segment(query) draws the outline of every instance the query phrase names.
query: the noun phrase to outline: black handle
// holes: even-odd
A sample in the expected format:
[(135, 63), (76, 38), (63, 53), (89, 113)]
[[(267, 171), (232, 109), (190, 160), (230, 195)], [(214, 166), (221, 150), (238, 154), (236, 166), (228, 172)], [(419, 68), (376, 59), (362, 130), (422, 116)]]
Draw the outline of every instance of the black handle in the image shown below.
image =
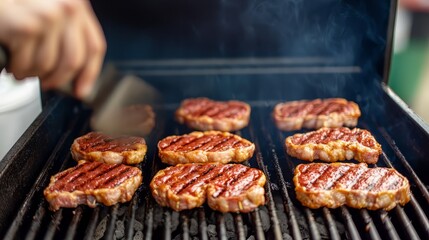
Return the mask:
[(4, 47), (0, 45), (0, 71), (4, 68), (6, 67), (8, 60), (8, 55), (7, 51)]

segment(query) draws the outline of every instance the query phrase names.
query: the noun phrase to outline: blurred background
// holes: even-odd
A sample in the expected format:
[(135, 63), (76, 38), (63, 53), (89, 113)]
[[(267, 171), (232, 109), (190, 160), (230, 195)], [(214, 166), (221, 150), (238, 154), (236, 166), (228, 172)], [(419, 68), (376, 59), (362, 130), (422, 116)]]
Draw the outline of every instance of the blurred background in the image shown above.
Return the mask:
[(390, 71), (390, 76), (389, 85), (408, 105), (429, 124), (429, 0), (400, 0), (399, 3), (396, 22), (394, 49), (393, 59)]

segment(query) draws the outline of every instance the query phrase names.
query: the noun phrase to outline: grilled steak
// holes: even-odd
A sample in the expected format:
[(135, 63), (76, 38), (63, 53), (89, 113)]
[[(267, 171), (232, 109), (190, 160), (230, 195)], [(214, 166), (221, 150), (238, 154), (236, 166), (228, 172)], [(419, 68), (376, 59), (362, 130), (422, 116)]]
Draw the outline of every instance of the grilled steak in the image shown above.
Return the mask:
[(342, 126), (355, 127), (361, 114), (359, 107), (356, 103), (340, 98), (333, 98), (329, 99), (322, 99), (294, 101), (277, 104), (274, 109), (273, 116), (276, 124), (279, 129), (287, 131), (296, 130), (303, 128), (317, 129), (323, 127), (340, 127)]
[(44, 196), (49, 203), (51, 210), (56, 211), (61, 207), (70, 208), (76, 207), (81, 204), (85, 204), (91, 207), (95, 207), (97, 202), (101, 203), (107, 206), (113, 205), (119, 202), (125, 202), (130, 200), (135, 192), (142, 182), (142, 174), (141, 170), (135, 167), (128, 166), (121, 164), (107, 164), (99, 162), (94, 162), (80, 161), (78, 165), (61, 172), (51, 177), (50, 184), (44, 191)]
[(158, 144), (158, 152), (159, 156), (163, 162), (172, 165), (183, 163), (196, 163), (217, 162), (221, 163), (236, 162), (241, 162), (247, 160), (252, 157), (255, 149), (255, 145), (247, 140), (233, 134), (227, 132), (211, 131), (207, 131), (205, 132), (193, 132), (189, 134), (178, 136), (170, 136), (161, 140)]
[(262, 171), (239, 164), (220, 164), (216, 163), (200, 164), (181, 164), (161, 170), (155, 175), (150, 184), (153, 196), (160, 206), (167, 206), (177, 211), (199, 207), (207, 200), (208, 204), (212, 209), (224, 212), (249, 212), (261, 205), (265, 203), (264, 191), (263, 187), (266, 181), (265, 176)]
[(196, 98), (194, 99), (187, 99), (182, 102), (180, 107), (176, 112), (176, 118), (180, 123), (185, 124), (189, 127), (198, 130), (206, 131), (207, 130), (234, 131), (241, 129), (247, 126), (249, 121), (251, 108), (248, 104), (240, 101), (230, 101), (224, 102), (214, 101), (207, 98)]
[(97, 132), (91, 132), (74, 140), (71, 149), (72, 157), (77, 161), (81, 160), (96, 161), (114, 164), (114, 163), (135, 164), (142, 162), (147, 150), (147, 146), (144, 139), (140, 137), (123, 136), (121, 137), (113, 137)]
[(318, 159), (329, 162), (333, 162), (343, 160), (349, 160), (353, 158), (361, 162), (372, 164), (377, 162), (379, 156), (382, 152), (381, 146), (374, 138), (369, 131), (357, 128), (351, 129), (344, 127), (339, 128), (322, 128), (316, 131), (309, 132), (304, 134), (296, 134), (286, 138), (285, 143), (288, 154), (302, 160), (312, 161)]
[(372, 210), (382, 209), (389, 210), (393, 208), (398, 204), (403, 205), (410, 201), (410, 188), (408, 180), (394, 169), (377, 167), (375, 168), (368, 168), (366, 164), (362, 163), (358, 164), (334, 163), (330, 164), (322, 163), (313, 163), (309, 164), (300, 164), (295, 168), (294, 181), (297, 199), (305, 206), (311, 208), (318, 208), (322, 207), (335, 208), (344, 205), (355, 208), (366, 208)]

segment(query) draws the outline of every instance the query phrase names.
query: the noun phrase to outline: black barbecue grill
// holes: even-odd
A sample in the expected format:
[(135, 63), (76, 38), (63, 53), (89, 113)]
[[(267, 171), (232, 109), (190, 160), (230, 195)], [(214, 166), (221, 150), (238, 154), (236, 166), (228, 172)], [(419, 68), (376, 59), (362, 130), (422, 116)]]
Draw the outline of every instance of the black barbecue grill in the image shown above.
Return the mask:
[[(155, 27), (148, 28), (135, 22), (132, 26), (115, 25), (100, 15), (109, 41), (115, 43), (108, 54), (122, 75), (133, 74), (143, 78), (162, 97), (161, 101), (151, 102), (156, 114), (156, 126), (147, 138), (148, 153), (140, 167), (143, 171), (143, 183), (130, 202), (109, 207), (99, 206), (95, 208), (84, 206), (51, 212), (43, 196), (43, 190), (48, 184), (51, 175), (77, 164), (71, 159), (70, 148), (73, 139), (91, 130), (90, 124), (91, 110), (78, 101), (57, 94), (47, 95), (43, 111), (0, 163), (0, 236), (4, 239), (268, 239), (429, 239), (429, 177), (426, 172), (429, 168), (428, 157), (429, 127), (405, 105), (386, 85), (391, 51), (392, 27), (396, 2), (380, 1), (322, 1), (330, 7), (327, 16), (311, 5), (314, 1), (286, 1), (282, 3), (275, 1), (281, 7), (272, 9), (273, 13), (283, 12), (273, 22), (282, 20), (291, 23), (299, 19), (313, 20), (332, 25), (331, 33), (316, 39), (300, 38), (306, 35), (299, 30), (295, 32), (302, 44), (311, 47), (289, 50), (298, 46), (297, 41), (281, 49), (275, 32), (264, 24), (264, 17), (255, 14), (253, 29), (240, 28), (244, 23), (231, 22), (246, 39), (241, 47), (235, 40), (229, 40), (231, 28), (210, 23), (212, 31), (226, 38), (207, 39), (206, 48), (194, 38), (212, 37), (208, 32), (199, 32), (199, 22), (193, 22), (192, 31), (186, 28), (199, 14), (187, 15), (191, 2), (168, 9), (168, 13), (175, 12), (174, 17), (182, 34), (176, 36), (169, 19), (160, 21), (156, 14), (144, 17), (145, 22), (152, 19)], [(358, 127), (369, 129), (383, 147), (383, 153), (376, 166), (393, 167), (409, 179), (412, 193), (411, 202), (387, 212), (383, 210), (373, 211), (343, 207), (336, 209), (325, 208), (314, 210), (303, 207), (296, 199), (292, 178), (294, 167), (303, 162), (287, 155), (283, 144), (286, 137), (301, 131), (287, 132), (277, 130), (271, 116), (275, 103), (292, 100), (322, 98), (343, 97), (358, 103), (362, 112)], [(174, 112), (184, 98), (201, 96), (222, 100), (239, 99), (247, 102), (253, 107), (249, 126), (235, 133), (255, 143), (256, 147), (255, 155), (244, 164), (263, 170), (267, 177), (266, 192), (267, 204), (248, 214), (214, 212), (207, 206), (180, 212), (161, 207), (152, 198), (148, 184), (155, 173), (165, 167), (157, 156), (156, 143), (167, 135), (188, 133), (192, 130), (174, 121)], [(255, 1), (232, 3), (228, 4), (208, 1), (211, 11), (201, 11), (217, 21), (231, 20), (238, 10), (237, 4), (247, 10), (255, 3), (262, 12), (267, 3)], [(147, 52), (135, 50), (139, 47), (117, 33), (128, 32)], [(251, 40), (249, 34), (263, 43), (254, 33), (262, 30), (269, 44), (265, 45)], [(348, 43), (354, 54), (343, 48), (341, 37), (357, 40)], [(158, 43), (158, 54), (147, 46), (154, 42)], [(150, 31), (152, 38), (140, 37), (141, 31)], [(289, 16), (281, 9), (286, 6), (295, 11)], [(147, 5), (160, 11), (167, 9), (153, 3)], [(183, 51), (185, 39), (195, 44)], [(113, 2), (106, 7), (120, 12), (122, 6), (116, 8)], [(342, 25), (357, 27), (356, 31), (347, 31)], [(339, 44), (332, 47), (330, 38), (334, 38)], [(345, 35), (354, 34), (350, 37), (341, 35), (336, 29), (341, 29)], [(221, 47), (216, 48), (214, 42), (221, 40)], [(175, 35), (179, 41), (170, 41)], [(194, 3), (199, 7), (205, 4)]]

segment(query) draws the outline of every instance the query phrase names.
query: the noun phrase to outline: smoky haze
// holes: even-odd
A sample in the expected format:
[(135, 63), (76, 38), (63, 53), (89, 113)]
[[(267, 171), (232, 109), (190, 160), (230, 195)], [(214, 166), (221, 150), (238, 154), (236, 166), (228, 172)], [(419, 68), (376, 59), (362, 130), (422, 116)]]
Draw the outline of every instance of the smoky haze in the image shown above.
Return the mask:
[(118, 3), (114, 1), (93, 1), (94, 7), (103, 25), (110, 47), (107, 57), (124, 60), (137, 59), (192, 59), (237, 58), (250, 57), (255, 58), (278, 57), (327, 57), (342, 65), (356, 65), (366, 69), (376, 70), (381, 76), (387, 35), (387, 28), (390, 5), (390, 1), (372, 1), (322, 0), (318, 1), (302, 0), (239, 0), (235, 1), (219, 0), (196, 1), (192, 0), (184, 1), (129, 1)]

